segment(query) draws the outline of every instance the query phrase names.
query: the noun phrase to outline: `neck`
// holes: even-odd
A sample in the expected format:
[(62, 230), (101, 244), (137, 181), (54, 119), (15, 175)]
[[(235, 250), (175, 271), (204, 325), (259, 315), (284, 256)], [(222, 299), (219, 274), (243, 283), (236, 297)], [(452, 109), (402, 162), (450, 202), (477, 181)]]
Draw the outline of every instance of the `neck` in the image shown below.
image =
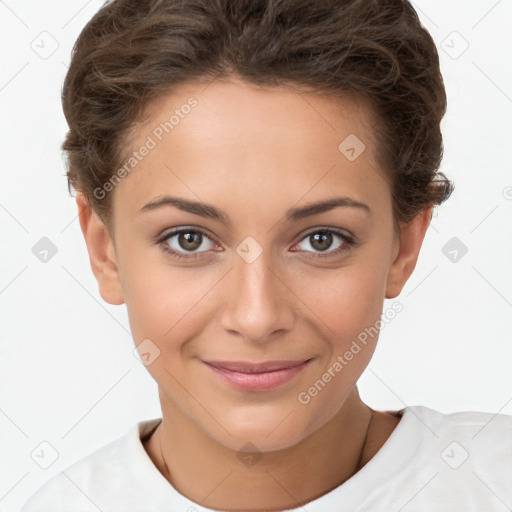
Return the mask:
[(163, 420), (144, 448), (159, 470), (180, 493), (205, 507), (226, 510), (273, 510), (294, 508), (306, 503), (330, 491), (355, 474), (368, 459), (368, 454), (364, 450), (370, 423), (373, 417), (372, 410), (361, 401), (356, 387), (354, 387), (337, 414), (319, 429), (299, 443), (283, 450), (246, 455), (232, 450), (216, 442), (166, 402), (162, 401)]

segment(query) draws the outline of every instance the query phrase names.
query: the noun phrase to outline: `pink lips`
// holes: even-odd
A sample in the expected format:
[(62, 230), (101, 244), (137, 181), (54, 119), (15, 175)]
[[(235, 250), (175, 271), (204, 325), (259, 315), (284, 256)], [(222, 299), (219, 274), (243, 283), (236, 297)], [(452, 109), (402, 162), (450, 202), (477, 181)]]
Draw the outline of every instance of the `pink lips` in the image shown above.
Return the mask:
[(250, 391), (265, 391), (274, 389), (289, 381), (304, 369), (311, 360), (311, 359), (299, 361), (274, 361), (262, 363), (211, 361), (204, 361), (207, 367), (211, 369), (213, 373), (225, 381), (239, 388)]

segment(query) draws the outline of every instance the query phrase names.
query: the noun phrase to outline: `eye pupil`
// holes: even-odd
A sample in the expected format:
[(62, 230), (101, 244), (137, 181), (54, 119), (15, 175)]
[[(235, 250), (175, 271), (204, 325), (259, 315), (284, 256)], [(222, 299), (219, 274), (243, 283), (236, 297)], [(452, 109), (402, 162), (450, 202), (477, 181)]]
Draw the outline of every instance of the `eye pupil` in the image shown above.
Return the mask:
[(331, 246), (332, 242), (332, 233), (326, 232), (315, 233), (312, 237), (313, 237), (313, 242), (311, 245), (316, 249), (322, 251), (327, 249)]
[(181, 232), (178, 238), (178, 242), (183, 249), (192, 250), (197, 249), (201, 245), (202, 239), (202, 234), (199, 232)]

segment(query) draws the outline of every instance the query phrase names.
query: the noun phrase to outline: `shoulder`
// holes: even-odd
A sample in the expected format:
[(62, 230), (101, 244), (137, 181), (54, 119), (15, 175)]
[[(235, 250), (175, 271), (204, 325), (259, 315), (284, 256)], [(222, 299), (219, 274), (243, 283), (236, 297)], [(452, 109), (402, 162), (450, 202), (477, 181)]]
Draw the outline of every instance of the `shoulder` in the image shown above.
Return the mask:
[(416, 512), (429, 512), (433, 510), (484, 510), (488, 512), (502, 512), (504, 504), (512, 505), (512, 415), (471, 411), (446, 413), (424, 406), (409, 406), (399, 411), (385, 411), (390, 415), (400, 418), (399, 422), (392, 418), (387, 424), (391, 433), (383, 445), (367, 464), (341, 487), (338, 497), (361, 511), (412, 509)]
[(498, 442), (502, 441), (512, 449), (512, 415), (505, 414), (471, 411), (464, 411), (449, 413), (445, 413), (423, 406), (411, 406), (406, 409), (411, 417), (415, 419), (416, 428), (422, 427), (440, 441), (454, 437), (466, 440), (471, 444), (487, 443), (503, 449), (502, 443), (498, 447)]
[(497, 463), (508, 461), (512, 462), (512, 416), (505, 414), (500, 414), (472, 411), (464, 411), (449, 413), (445, 413), (423, 406), (410, 406), (404, 410), (408, 416), (407, 427), (403, 433), (405, 439), (409, 439), (413, 436), (422, 441), (418, 446), (431, 449), (436, 448), (435, 454), (439, 456), (452, 467), (458, 464), (462, 465), (471, 458), (469, 464), (477, 466), (486, 461)]
[(149, 469), (148, 463), (149, 459), (145, 458), (140, 438), (156, 428), (161, 419), (153, 419), (140, 422), (132, 426), (128, 432), (72, 464), (52, 477), (40, 488), (31, 497), (22, 507), (21, 512), (55, 512), (72, 508), (75, 512), (96, 511), (103, 506), (112, 511), (110, 504), (104, 500), (106, 496), (116, 494), (117, 489), (122, 489), (128, 500), (131, 492), (137, 492), (137, 486), (143, 485), (143, 481)]
[(418, 506), (422, 502), (442, 505), (447, 500), (462, 506), (475, 507), (474, 510), (498, 510), (502, 503), (512, 503), (512, 488), (509, 484), (512, 480), (512, 415), (471, 411), (445, 413), (423, 406), (411, 406), (404, 409), (402, 429), (396, 428), (397, 434), (395, 449), (410, 453), (410, 457), (406, 466), (398, 479), (418, 488), (425, 484), (425, 488), (415, 499)]

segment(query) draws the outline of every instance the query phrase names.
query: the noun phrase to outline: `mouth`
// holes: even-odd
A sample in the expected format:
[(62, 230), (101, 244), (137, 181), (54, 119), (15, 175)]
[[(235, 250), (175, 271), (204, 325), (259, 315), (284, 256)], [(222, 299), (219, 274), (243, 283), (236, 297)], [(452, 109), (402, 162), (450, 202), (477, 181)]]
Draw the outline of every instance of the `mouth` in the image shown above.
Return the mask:
[(245, 362), (211, 361), (202, 361), (217, 378), (228, 384), (237, 388), (249, 391), (267, 391), (275, 389), (290, 381), (307, 367), (313, 358), (305, 360), (272, 361), (259, 363)]

